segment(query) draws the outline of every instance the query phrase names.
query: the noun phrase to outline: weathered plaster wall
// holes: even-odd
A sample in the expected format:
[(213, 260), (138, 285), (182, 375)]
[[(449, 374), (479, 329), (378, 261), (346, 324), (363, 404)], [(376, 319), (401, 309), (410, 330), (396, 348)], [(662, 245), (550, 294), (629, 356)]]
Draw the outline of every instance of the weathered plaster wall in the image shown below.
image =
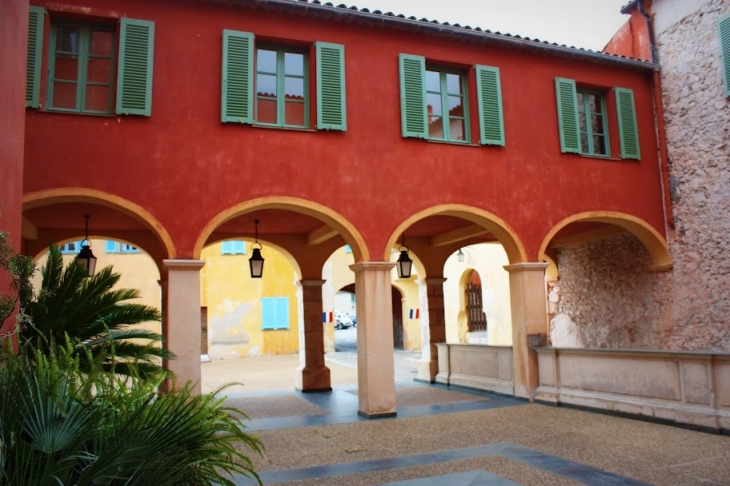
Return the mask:
[[(676, 230), (668, 233), (670, 249), (674, 261), (673, 280), (673, 316), (661, 340), (662, 347), (673, 349), (713, 350), (730, 351), (730, 100), (724, 96), (717, 25), (718, 18), (730, 11), (730, 0), (711, 0), (691, 3), (695, 8), (670, 27), (662, 25), (657, 37), (658, 51), (662, 68), (661, 75), (675, 224)], [(655, 1), (657, 24), (661, 18), (672, 18), (675, 2)]]
[(667, 309), (667, 296), (665, 290), (668, 274), (655, 273), (648, 270), (651, 263), (650, 256), (639, 240), (632, 235), (624, 234), (557, 250), (560, 278), (558, 282), (550, 282), (549, 295), (559, 294), (560, 300), (551, 304), (551, 326), (554, 330), (567, 315), (574, 322), (585, 346), (590, 348), (639, 349), (650, 349), (662, 346), (656, 329)]
[[(296, 278), (294, 269), (285, 256), (272, 248), (264, 248), (263, 255), (265, 259), (264, 279), (251, 279), (249, 271), (250, 243), (246, 242), (246, 255), (221, 255), (221, 243), (205, 247), (202, 255), (206, 263), (201, 272), (201, 305), (208, 307), (208, 326), (209, 356), (214, 359), (297, 353), (299, 349), (299, 327), (301, 323), (301, 314), (299, 310), (300, 295), (299, 288), (295, 283)], [(262, 297), (289, 297), (289, 330), (262, 330)]]

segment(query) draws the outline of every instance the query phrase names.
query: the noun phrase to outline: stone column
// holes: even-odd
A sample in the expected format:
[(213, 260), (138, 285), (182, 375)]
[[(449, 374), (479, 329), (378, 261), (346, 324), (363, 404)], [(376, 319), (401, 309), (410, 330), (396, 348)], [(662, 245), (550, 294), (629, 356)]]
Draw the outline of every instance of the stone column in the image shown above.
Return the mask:
[(445, 342), (445, 318), (443, 285), (446, 279), (434, 277), (424, 279), (426, 287), (428, 312), (428, 345), (422, 348), (422, 358), (419, 364), (418, 379), (435, 383), (438, 372), (438, 351), (436, 344)]
[(168, 362), (168, 369), (174, 373), (176, 387), (180, 388), (188, 382), (193, 382), (192, 392), (200, 395), (201, 387), (201, 376), (200, 353), (201, 346), (200, 283), (200, 270), (206, 262), (200, 260), (166, 259), (162, 262), (168, 271), (167, 288), (167, 301), (165, 309), (167, 323), (164, 337), (166, 347), (178, 357)]
[(358, 324), (357, 331), (359, 415), (369, 418), (391, 417), (396, 415), (396, 406), (394, 366), (391, 276), (395, 263), (387, 262), (361, 262), (349, 266), (355, 273)]
[(547, 263), (522, 263), (504, 266), (509, 273), (513, 344), (513, 369), (514, 391), (515, 396), (534, 400), (535, 391), (539, 384), (538, 366), (537, 355), (533, 348), (547, 345), (548, 322), (545, 283), (545, 269), (549, 267)]
[(322, 321), (323, 306), (322, 301), (322, 286), (326, 280), (305, 279), (300, 281), (302, 288), (303, 316), (303, 324), (299, 329), (300, 347), (300, 365), (297, 371), (296, 388), (304, 392), (314, 392), (331, 391), (330, 369), (325, 366), (324, 351), (324, 325)]

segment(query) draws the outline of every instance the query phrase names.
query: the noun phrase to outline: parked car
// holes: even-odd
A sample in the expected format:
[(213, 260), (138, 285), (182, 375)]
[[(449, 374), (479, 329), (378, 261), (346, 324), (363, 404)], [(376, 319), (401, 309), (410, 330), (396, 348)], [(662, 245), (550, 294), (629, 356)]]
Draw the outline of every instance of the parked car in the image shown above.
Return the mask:
[(335, 329), (343, 329), (348, 328), (353, 326), (354, 324), (351, 318), (347, 315), (336, 310), (334, 311), (335, 321)]

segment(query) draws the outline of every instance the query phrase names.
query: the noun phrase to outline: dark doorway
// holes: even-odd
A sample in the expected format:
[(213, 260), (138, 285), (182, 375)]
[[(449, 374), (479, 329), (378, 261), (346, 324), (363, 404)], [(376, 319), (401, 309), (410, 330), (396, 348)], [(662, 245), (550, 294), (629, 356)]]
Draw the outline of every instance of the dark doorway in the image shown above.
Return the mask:
[(404, 334), (403, 321), (402, 300), (402, 296), (399, 290), (394, 287), (391, 287), (392, 294), (393, 330), (394, 348), (404, 349)]
[(208, 355), (208, 326), (207, 311), (207, 307), (201, 307), (200, 311), (201, 317), (201, 355)]
[(466, 303), (468, 323), (468, 332), (486, 331), (487, 325), (486, 315), (483, 310), (483, 301), (481, 280), (478, 272), (473, 271), (467, 284), (466, 289)]

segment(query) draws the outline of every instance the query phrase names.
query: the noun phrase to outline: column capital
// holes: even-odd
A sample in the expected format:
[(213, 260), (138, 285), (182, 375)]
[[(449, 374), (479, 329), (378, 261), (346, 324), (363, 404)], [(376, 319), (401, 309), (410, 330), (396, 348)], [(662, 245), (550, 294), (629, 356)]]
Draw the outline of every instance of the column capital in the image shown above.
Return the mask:
[(163, 264), (166, 269), (171, 270), (185, 271), (187, 270), (192, 271), (196, 271), (202, 268), (205, 264), (205, 260), (183, 259), (164, 259)]
[(317, 279), (301, 279), (298, 283), (303, 287), (319, 287), (323, 286), (326, 281), (327, 280)]
[(506, 265), (502, 267), (509, 273), (530, 272), (544, 272), (546, 268), (548, 268), (549, 264), (544, 262), (525, 262), (521, 263)]
[(381, 272), (390, 272), (396, 266), (396, 262), (376, 261), (362, 261), (364, 262), (359, 262), (349, 266), (349, 267), (353, 272), (358, 273), (366, 271)]
[(423, 282), (428, 286), (432, 286), (441, 285), (447, 281), (447, 278), (441, 277), (428, 277), (423, 279)]

